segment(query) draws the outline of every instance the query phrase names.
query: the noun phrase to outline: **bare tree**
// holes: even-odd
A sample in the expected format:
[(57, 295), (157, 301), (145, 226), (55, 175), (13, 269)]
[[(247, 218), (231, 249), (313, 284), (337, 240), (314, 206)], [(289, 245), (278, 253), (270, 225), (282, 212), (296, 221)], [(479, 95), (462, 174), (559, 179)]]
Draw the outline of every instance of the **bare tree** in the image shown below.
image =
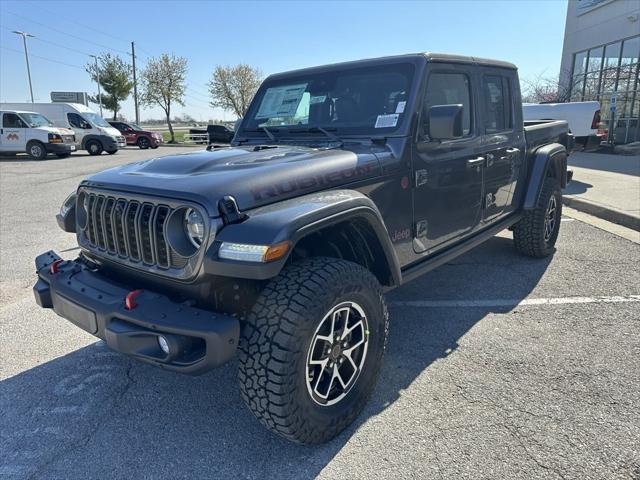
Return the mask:
[(570, 101), (571, 90), (571, 86), (561, 84), (557, 76), (547, 76), (540, 74), (531, 79), (523, 79), (522, 84), (523, 88), (522, 97), (523, 102), (530, 103), (561, 103)]
[(149, 106), (159, 106), (164, 111), (171, 138), (170, 143), (175, 143), (175, 137), (171, 121), (171, 107), (173, 103), (185, 106), (184, 98), (186, 87), (185, 80), (187, 69), (187, 59), (183, 57), (178, 57), (174, 55), (163, 54), (158, 58), (150, 58), (141, 74), (141, 83), (143, 92), (141, 98), (142, 103)]
[(240, 64), (233, 66), (216, 66), (212, 76), (212, 80), (208, 84), (209, 90), (212, 100), (210, 103), (212, 107), (218, 107), (232, 111), (239, 117), (243, 117), (248, 109), (250, 103), (262, 80), (262, 75), (260, 70), (245, 64)]

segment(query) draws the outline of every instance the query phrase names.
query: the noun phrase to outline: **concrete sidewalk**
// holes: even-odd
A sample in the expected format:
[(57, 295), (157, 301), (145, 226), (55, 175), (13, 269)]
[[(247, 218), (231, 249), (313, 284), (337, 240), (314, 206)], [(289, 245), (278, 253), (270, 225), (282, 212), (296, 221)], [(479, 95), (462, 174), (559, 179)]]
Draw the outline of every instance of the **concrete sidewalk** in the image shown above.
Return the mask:
[(577, 152), (570, 155), (569, 160), (569, 166), (574, 171), (573, 180), (564, 191), (565, 204), (577, 209), (604, 219), (640, 231), (640, 156), (627, 156), (607, 154)]

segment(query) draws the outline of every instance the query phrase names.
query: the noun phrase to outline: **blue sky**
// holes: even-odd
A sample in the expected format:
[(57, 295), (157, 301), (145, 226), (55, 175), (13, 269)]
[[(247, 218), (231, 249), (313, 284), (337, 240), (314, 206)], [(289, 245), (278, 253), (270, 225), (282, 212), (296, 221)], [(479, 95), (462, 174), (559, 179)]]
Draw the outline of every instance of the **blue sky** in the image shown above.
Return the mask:
[[(136, 42), (139, 69), (148, 57), (167, 52), (187, 57), (189, 67), (186, 106), (174, 109), (176, 114), (188, 113), (197, 119), (222, 118), (229, 120), (235, 116), (208, 106), (206, 85), (216, 64), (247, 63), (260, 68), (265, 75), (307, 66), (393, 54), (426, 51), (482, 56), (510, 61), (518, 65), (521, 78), (531, 78), (541, 73), (554, 76), (559, 70), (566, 11), (566, 0), (442, 1), (402, 2), (371, 1), (367, 2), (264, 2), (76, 1), (21, 1), (1, 0), (0, 8), (0, 101), (28, 101), (29, 95), (22, 41), (12, 30), (24, 30), (38, 37), (28, 40), (35, 100), (48, 103), (50, 90), (95, 92), (96, 88), (82, 67), (89, 59), (86, 54), (129, 52), (131, 40)], [(158, 108), (141, 110), (141, 118), (162, 117)], [(133, 101), (127, 100), (122, 111), (127, 118), (133, 118)]]

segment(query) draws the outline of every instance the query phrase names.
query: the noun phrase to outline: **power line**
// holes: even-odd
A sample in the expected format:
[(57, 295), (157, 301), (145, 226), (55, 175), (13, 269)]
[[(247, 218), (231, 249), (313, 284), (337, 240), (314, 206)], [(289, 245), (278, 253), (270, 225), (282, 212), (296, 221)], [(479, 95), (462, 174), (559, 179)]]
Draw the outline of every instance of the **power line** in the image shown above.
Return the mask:
[[(37, 55), (30, 53), (29, 56), (37, 58), (54, 63), (60, 64), (63, 65), (70, 67), (76, 68), (81, 70), (85, 70), (83, 66), (74, 65), (63, 62), (38, 55)], [(0, 45), (0, 48), (17, 53), (22, 54), (22, 52), (18, 50), (2, 45)]]
[(60, 12), (55, 12), (51, 10), (45, 8), (41, 6), (42, 2), (28, 2), (31, 3), (37, 3), (38, 9), (50, 13), (58, 21), (62, 20), (72, 24), (76, 27), (81, 27), (91, 31), (93, 33), (98, 33), (100, 34), (121, 42), (126, 42), (122, 38), (101, 30), (99, 30), (92, 26), (85, 25), (87, 19), (73, 19), (66, 14), (64, 15), (60, 15)]
[(93, 44), (107, 50), (109, 50), (120, 53), (126, 55), (130, 55), (130, 53), (128, 52), (110, 47), (69, 33), (55, 28), (43, 23), (34, 20), (11, 11), (5, 9), (5, 12), (27, 21), (41, 26), (56, 32), (60, 34), (68, 36), (84, 42)]

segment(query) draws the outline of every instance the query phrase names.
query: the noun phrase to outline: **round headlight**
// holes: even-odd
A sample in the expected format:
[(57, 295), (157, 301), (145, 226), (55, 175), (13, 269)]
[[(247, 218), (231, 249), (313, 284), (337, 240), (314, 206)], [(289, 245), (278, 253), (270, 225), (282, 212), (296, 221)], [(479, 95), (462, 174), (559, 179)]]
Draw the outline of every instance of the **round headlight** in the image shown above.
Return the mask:
[(192, 244), (198, 249), (203, 244), (205, 228), (204, 220), (201, 214), (196, 210), (191, 208), (186, 210), (184, 220), (185, 229), (187, 236)]

